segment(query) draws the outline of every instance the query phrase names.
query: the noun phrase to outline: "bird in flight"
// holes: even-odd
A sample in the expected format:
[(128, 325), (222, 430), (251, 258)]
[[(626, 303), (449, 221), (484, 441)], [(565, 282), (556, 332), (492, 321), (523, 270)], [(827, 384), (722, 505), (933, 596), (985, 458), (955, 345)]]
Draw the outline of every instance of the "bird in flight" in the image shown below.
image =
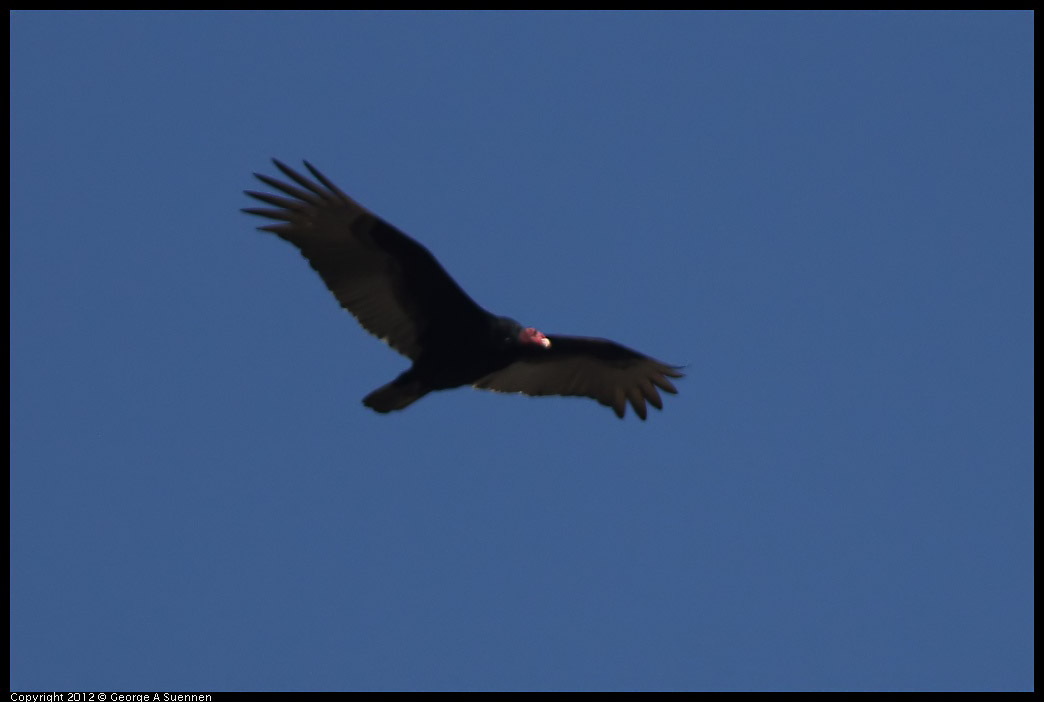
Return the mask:
[(363, 404), (380, 413), (403, 409), (430, 392), (468, 385), (481, 389), (534, 396), (587, 396), (610, 408), (622, 419), (628, 402), (642, 421), (647, 417), (646, 402), (662, 410), (658, 389), (673, 394), (678, 392), (669, 379), (682, 377), (680, 370), (606, 339), (546, 334), (508, 318), (491, 314), (472, 300), (425, 247), (355, 202), (309, 163), (304, 162), (314, 181), (274, 159), (274, 164), (291, 183), (255, 173), (256, 178), (280, 193), (245, 192), (267, 206), (242, 210), (274, 222), (257, 228), (273, 233), (297, 247), (341, 305), (355, 317), (363, 328), (412, 361), (412, 366), (395, 379), (364, 397)]

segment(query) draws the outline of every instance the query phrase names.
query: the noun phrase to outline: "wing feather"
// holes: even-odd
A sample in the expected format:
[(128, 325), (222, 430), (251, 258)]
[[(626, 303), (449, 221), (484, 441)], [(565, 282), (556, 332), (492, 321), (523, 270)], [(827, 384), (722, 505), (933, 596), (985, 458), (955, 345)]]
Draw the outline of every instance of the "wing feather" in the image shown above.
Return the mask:
[(258, 228), (275, 234), (297, 247), (339, 302), (369, 332), (414, 361), (427, 344), (446, 342), (481, 326), (489, 315), (462, 290), (425, 247), (358, 204), (306, 161), (305, 165), (315, 182), (274, 159), (274, 164), (293, 184), (257, 173), (257, 179), (282, 194), (246, 191), (247, 195), (271, 207), (245, 208), (244, 212), (275, 221)]
[(668, 365), (614, 342), (602, 339), (552, 335), (550, 347), (527, 350), (509, 365), (478, 380), (474, 387), (501, 392), (511, 392), (537, 396), (544, 395), (585, 396), (613, 409), (616, 415), (623, 418), (628, 402), (642, 421), (647, 417), (647, 403), (662, 410), (662, 401), (657, 389), (674, 394), (678, 392), (667, 378), (678, 378), (683, 376), (678, 367)]

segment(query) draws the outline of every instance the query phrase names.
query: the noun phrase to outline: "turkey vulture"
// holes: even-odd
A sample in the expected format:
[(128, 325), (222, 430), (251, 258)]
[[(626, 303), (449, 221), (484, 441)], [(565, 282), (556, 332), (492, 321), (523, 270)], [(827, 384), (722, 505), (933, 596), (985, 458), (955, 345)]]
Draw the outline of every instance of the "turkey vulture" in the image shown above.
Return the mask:
[(669, 379), (683, 376), (678, 369), (608, 340), (544, 334), (511, 319), (490, 314), (472, 300), (446, 272), (427, 249), (351, 199), (309, 163), (304, 162), (315, 182), (274, 159), (274, 164), (293, 184), (255, 173), (256, 178), (282, 194), (246, 191), (247, 195), (272, 207), (246, 208), (242, 211), (276, 221), (258, 228), (273, 233), (297, 247), (343, 307), (349, 311), (365, 329), (414, 362), (411, 367), (394, 380), (366, 396), (362, 403), (380, 413), (403, 409), (430, 392), (467, 385), (488, 390), (535, 395), (588, 396), (611, 408), (622, 419), (628, 400), (641, 420), (646, 418), (646, 402), (662, 410), (658, 388), (670, 393), (678, 392)]

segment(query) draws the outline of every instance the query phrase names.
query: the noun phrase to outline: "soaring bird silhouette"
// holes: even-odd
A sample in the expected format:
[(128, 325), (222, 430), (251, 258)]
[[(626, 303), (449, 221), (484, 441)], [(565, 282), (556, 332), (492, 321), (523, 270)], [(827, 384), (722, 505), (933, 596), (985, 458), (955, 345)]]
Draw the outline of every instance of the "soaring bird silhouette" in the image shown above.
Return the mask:
[(544, 334), (507, 317), (492, 315), (473, 301), (447, 273), (427, 249), (350, 198), (309, 163), (304, 162), (314, 182), (275, 159), (273, 162), (293, 184), (256, 173), (256, 178), (282, 194), (246, 191), (247, 195), (271, 207), (244, 208), (244, 212), (276, 221), (258, 228), (273, 233), (297, 247), (343, 307), (369, 332), (414, 362), (408, 370), (364, 398), (362, 403), (380, 413), (403, 409), (430, 392), (468, 385), (493, 391), (531, 395), (587, 396), (611, 408), (622, 419), (628, 401), (642, 421), (647, 417), (646, 402), (662, 410), (658, 389), (674, 394), (677, 390), (668, 378), (682, 378), (680, 370), (606, 339)]

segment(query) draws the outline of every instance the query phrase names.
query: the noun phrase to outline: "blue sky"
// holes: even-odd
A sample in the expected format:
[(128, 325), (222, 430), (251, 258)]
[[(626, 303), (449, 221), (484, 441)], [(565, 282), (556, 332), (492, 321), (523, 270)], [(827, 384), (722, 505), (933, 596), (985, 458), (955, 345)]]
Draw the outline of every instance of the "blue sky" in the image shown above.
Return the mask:
[[(840, 14), (108, 14), (13, 13), (11, 27), (11, 688), (47, 690), (658, 689), (1031, 689), (1033, 685), (1033, 17), (1030, 13)], [(605, 336), (687, 369), (679, 391), (644, 423), (581, 399), (513, 397), (464, 389), (430, 395), (402, 413), (379, 416), (359, 402), (408, 363), (358, 327), (294, 250), (238, 211), (271, 158), (311, 161), (346, 191), (427, 246), (480, 305), (548, 332)]]

